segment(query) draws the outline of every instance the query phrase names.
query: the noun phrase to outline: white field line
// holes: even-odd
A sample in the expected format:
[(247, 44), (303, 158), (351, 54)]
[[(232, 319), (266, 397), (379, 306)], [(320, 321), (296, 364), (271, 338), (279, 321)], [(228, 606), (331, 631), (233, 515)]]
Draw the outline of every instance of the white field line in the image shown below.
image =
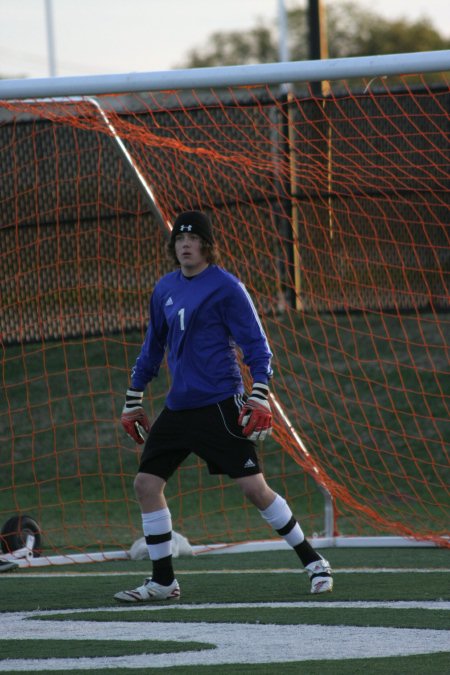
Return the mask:
[[(79, 577), (128, 576), (145, 575), (145, 570), (129, 571), (125, 571), (81, 572), (33, 572), (28, 571), (15, 571), (1, 574), (1, 578), (23, 578), (27, 577), (40, 578)], [(333, 574), (377, 574), (382, 573), (393, 574), (412, 573), (416, 574), (443, 573), (450, 573), (450, 568), (390, 568), (378, 567), (374, 568), (364, 567), (353, 567), (351, 568), (333, 568)], [(306, 570), (300, 569), (283, 568), (269, 569), (247, 569), (241, 570), (224, 568), (219, 570), (180, 570), (176, 572), (176, 576), (190, 575), (243, 574), (304, 574)]]
[(301, 608), (372, 609), (376, 608), (389, 609), (401, 609), (450, 610), (450, 601), (438, 600), (434, 601), (303, 601), (279, 602), (231, 603), (212, 603), (182, 604), (178, 602), (165, 604), (161, 603), (153, 605), (126, 605), (91, 608), (83, 608), (44, 610), (36, 610), (28, 612), (21, 612), (29, 618), (35, 618), (67, 614), (109, 612), (115, 613), (148, 611), (150, 612), (172, 610), (237, 609), (255, 609), (267, 608), (272, 609)]
[[(245, 623), (185, 622), (140, 622), (120, 621), (120, 614), (136, 611), (184, 610), (270, 608), (339, 608), (353, 609), (374, 608), (393, 609), (450, 610), (450, 602), (439, 601), (312, 602), (218, 603), (192, 605), (166, 604), (135, 606), (103, 607), (80, 609), (10, 612), (2, 614), (2, 639), (66, 639), (69, 635), (71, 640), (130, 640), (130, 653), (120, 657), (62, 658), (37, 659), (30, 657), (0, 660), (0, 672), (50, 673), (56, 671), (70, 673), (74, 668), (94, 673), (97, 669), (107, 668), (114, 672), (125, 672), (129, 669), (151, 667), (171, 670), (174, 666), (232, 664), (243, 671), (246, 664), (263, 664), (289, 662), (329, 659), (342, 661), (346, 659), (438, 653), (449, 650), (448, 634), (443, 630), (313, 625), (261, 625)], [(161, 654), (134, 653), (132, 641), (165, 640), (189, 641), (193, 639), (215, 645), (215, 649)], [(78, 613), (93, 614), (106, 610), (111, 616), (111, 621), (71, 621), (70, 616)], [(55, 617), (62, 614), (67, 616), (63, 623)], [(39, 617), (47, 617), (46, 622), (39, 621)]]
[(330, 659), (341, 661), (345, 659), (428, 654), (448, 651), (444, 630), (399, 628), (310, 625), (282, 625), (271, 624), (180, 622), (113, 622), (67, 621), (35, 621), (38, 612), (19, 612), (2, 614), (2, 639), (40, 639), (101, 640), (127, 640), (131, 641), (166, 640), (184, 642), (194, 640), (215, 645), (215, 649), (161, 654), (137, 653), (130, 643), (130, 654), (122, 656), (37, 659), (30, 655), (19, 659), (6, 659), (0, 662), (0, 671), (11, 673), (16, 671), (48, 673), (57, 670), (70, 672), (76, 668), (91, 672), (105, 667), (121, 673), (132, 668), (159, 668), (170, 669), (176, 666), (233, 664), (244, 673), (246, 664), (255, 663), (266, 664), (273, 663)]

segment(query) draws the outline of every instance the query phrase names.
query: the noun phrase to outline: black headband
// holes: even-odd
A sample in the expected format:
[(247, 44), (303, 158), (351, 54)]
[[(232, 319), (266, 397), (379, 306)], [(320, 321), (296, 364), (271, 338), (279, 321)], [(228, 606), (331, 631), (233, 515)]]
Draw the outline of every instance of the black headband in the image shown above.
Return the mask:
[(213, 243), (213, 236), (211, 224), (209, 218), (205, 213), (198, 211), (189, 211), (180, 214), (175, 220), (171, 235), (172, 242), (177, 235), (185, 232), (198, 235), (211, 244)]

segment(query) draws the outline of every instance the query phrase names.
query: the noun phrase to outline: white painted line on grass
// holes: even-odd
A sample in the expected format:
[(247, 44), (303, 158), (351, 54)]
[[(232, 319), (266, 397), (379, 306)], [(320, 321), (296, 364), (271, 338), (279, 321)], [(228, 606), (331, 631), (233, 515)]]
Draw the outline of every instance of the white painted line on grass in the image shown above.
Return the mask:
[[(27, 571), (23, 572), (15, 571), (1, 574), (1, 578), (15, 577), (14, 578), (26, 577), (31, 578), (88, 577), (137, 576), (146, 574), (144, 570), (136, 571), (123, 571), (83, 572), (33, 572)], [(450, 573), (450, 568), (389, 568), (381, 567), (371, 568), (367, 567), (333, 568), (333, 574), (377, 574), (381, 573), (394, 574), (399, 574), (404, 573), (411, 574)], [(300, 568), (296, 569), (288, 568), (264, 569), (247, 569), (241, 570), (224, 568), (217, 570), (180, 570), (176, 572), (177, 576), (190, 575), (203, 575), (234, 574), (238, 575), (247, 574), (304, 574), (305, 570)]]
[(274, 609), (279, 608), (325, 608), (362, 609), (370, 608), (409, 609), (450, 610), (450, 601), (438, 600), (430, 601), (316, 601), (312, 601), (236, 603), (210, 603), (182, 604), (178, 602), (152, 604), (107, 606), (94, 608), (86, 608), (43, 610), (37, 610), (28, 613), (32, 617), (41, 617), (65, 614), (107, 612), (123, 612), (180, 610), (227, 609), (241, 609), (264, 608)]
[(185, 623), (136, 622), (44, 621), (33, 621), (31, 612), (2, 614), (2, 639), (40, 639), (101, 640), (127, 640), (131, 641), (166, 640), (184, 642), (193, 640), (215, 644), (217, 649), (161, 654), (131, 654), (118, 657), (68, 658), (37, 659), (33, 658), (9, 659), (0, 662), (0, 671), (45, 672), (80, 669), (91, 671), (102, 668), (115, 669), (122, 672), (132, 668), (170, 668), (187, 665), (248, 664), (261, 664), (329, 659), (336, 660), (438, 653), (448, 650), (445, 631), (426, 629), (401, 629), (397, 628), (309, 625), (267, 625), (193, 622)]

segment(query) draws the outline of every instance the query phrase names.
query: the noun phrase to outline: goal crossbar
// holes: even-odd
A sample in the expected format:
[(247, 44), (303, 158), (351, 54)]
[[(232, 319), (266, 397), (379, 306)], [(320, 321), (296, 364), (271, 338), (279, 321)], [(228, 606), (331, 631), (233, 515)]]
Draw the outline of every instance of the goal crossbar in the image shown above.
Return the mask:
[(30, 98), (103, 95), (126, 92), (130, 93), (134, 92), (231, 86), (249, 86), (261, 84), (277, 85), (289, 82), (306, 82), (347, 78), (390, 76), (450, 70), (450, 49), (426, 52), (383, 55), (276, 63), (162, 71), (44, 78), (0, 80), (0, 100)]

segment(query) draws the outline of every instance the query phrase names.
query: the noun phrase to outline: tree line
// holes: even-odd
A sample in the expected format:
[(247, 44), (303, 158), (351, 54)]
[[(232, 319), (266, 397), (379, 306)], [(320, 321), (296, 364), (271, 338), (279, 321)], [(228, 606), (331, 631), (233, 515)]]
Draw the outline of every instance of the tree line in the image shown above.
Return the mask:
[[(388, 19), (358, 2), (344, 1), (328, 5), (324, 2), (328, 58), (334, 58), (441, 50), (450, 48), (450, 39), (442, 35), (428, 18), (413, 20), (406, 18)], [(189, 51), (184, 62), (176, 66), (182, 68), (190, 68), (278, 62), (279, 58), (279, 41), (277, 21), (267, 22), (260, 20), (254, 28), (244, 31), (213, 32), (204, 44)], [(307, 9), (298, 7), (287, 11), (289, 58), (294, 61), (309, 59), (309, 30)]]

